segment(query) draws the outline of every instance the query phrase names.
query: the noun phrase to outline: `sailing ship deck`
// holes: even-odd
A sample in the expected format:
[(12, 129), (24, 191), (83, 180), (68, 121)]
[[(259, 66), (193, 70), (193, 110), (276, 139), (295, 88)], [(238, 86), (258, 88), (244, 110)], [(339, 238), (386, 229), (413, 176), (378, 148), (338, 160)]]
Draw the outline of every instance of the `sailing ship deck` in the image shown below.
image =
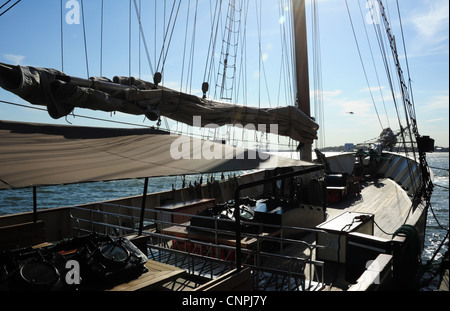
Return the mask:
[[(347, 212), (369, 214), (373, 214), (375, 222), (374, 231), (374, 239), (378, 238), (390, 240), (393, 234), (400, 226), (404, 224), (411, 211), (411, 201), (404, 190), (392, 180), (383, 178), (365, 183), (360, 194), (349, 197), (341, 203), (333, 205), (327, 208), (327, 219), (329, 220)], [(314, 264), (306, 264), (303, 273), (306, 277), (305, 284), (311, 288), (330, 290), (346, 290), (351, 284), (345, 280), (345, 264), (341, 264), (333, 262), (326, 262), (323, 268)], [(213, 279), (216, 275), (220, 275), (225, 271), (231, 267), (218, 263), (207, 263), (200, 261), (197, 264), (201, 275), (210, 275)], [(308, 251), (304, 248), (299, 247), (299, 245), (286, 243), (281, 252), (282, 256), (289, 256), (293, 258), (306, 258)], [(279, 285), (273, 285), (281, 280), (263, 273), (258, 273), (260, 284), (258, 285), (266, 290), (275, 288), (280, 289)], [(333, 284), (333, 286), (324, 286), (314, 281), (310, 283), (308, 277), (314, 275), (321, 274), (323, 270), (331, 272), (323, 275), (325, 284)], [(273, 258), (271, 261), (275, 268), (280, 270), (287, 269), (291, 263)], [(177, 232), (182, 234), (183, 238), (189, 238), (186, 228), (175, 225), (168, 231), (170, 235)], [(302, 237), (302, 240), (306, 241), (312, 245), (315, 244), (315, 232)], [(174, 257), (166, 254), (163, 260), (168, 260), (167, 263), (175, 266), (180, 265)], [(283, 276), (283, 282), (289, 286), (298, 287), (296, 278), (292, 278), (292, 284), (288, 281), (289, 277)], [(197, 240), (203, 240), (197, 235), (189, 237)], [(316, 261), (316, 254), (314, 253), (310, 260)], [(186, 260), (182, 255), (178, 260)], [(165, 252), (158, 252), (159, 256)], [(337, 274), (336, 271), (342, 271)]]
[(393, 233), (404, 223), (411, 209), (411, 200), (406, 193), (400, 186), (390, 179), (383, 178), (371, 181), (365, 183), (360, 194), (350, 197), (346, 200), (340, 203), (327, 208), (328, 219), (332, 219), (344, 212), (354, 212), (374, 214), (375, 227), (374, 228), (374, 236), (389, 239), (391, 238)]
[[(308, 289), (323, 289), (325, 284), (333, 284), (332, 288), (328, 286), (324, 290), (346, 290), (350, 284), (344, 279), (345, 273), (341, 271), (344, 265), (331, 262), (321, 264), (314, 251), (316, 234), (313, 228), (310, 233), (299, 238), (303, 245), (288, 239), (273, 237), (262, 234), (251, 237), (255, 239), (253, 250), (243, 247), (243, 251), (250, 258), (250, 262), (244, 260), (243, 264), (252, 266), (258, 281), (264, 282), (264, 284), (259, 283), (256, 288), (267, 290), (290, 290), (304, 286)], [(171, 289), (192, 290), (205, 282), (205, 278), (214, 279), (234, 269), (233, 253), (235, 248), (233, 243), (223, 244), (202, 240), (201, 235), (197, 237), (165, 235), (163, 230), (157, 230), (163, 226), (182, 226), (183, 224), (167, 222), (173, 218), (163, 217), (163, 213), (172, 213), (180, 217), (179, 213), (148, 208), (145, 215), (146, 223), (152, 223), (152, 229), (146, 228), (144, 235), (149, 237), (147, 245), (151, 262), (156, 261), (173, 266), (177, 277), (169, 278), (164, 286)], [(392, 180), (384, 178), (365, 182), (360, 194), (347, 197), (343, 202), (326, 207), (327, 221), (348, 212), (375, 214), (374, 239), (391, 240), (392, 234), (404, 223), (411, 211), (411, 200), (403, 189)], [(91, 230), (93, 225), (99, 226), (96, 230), (100, 232), (119, 234), (129, 234), (134, 232), (136, 218), (130, 214), (140, 212), (139, 208), (105, 202), (89, 206), (70, 208), (74, 230), (81, 230), (74, 224), (87, 223), (86, 229)], [(182, 243), (194, 243), (206, 249), (204, 253), (173, 247), (175, 241)], [(272, 268), (289, 272), (274, 277), (264, 270), (270, 262)], [(254, 265), (256, 259), (273, 251), (272, 257), (263, 258), (265, 266)], [(258, 247), (272, 243), (274, 246), (269, 250)], [(291, 270), (293, 263), (300, 273), (293, 275)], [(220, 251), (224, 252), (228, 258), (217, 258)], [(96, 222), (97, 214), (105, 221), (101, 223)], [(191, 275), (198, 278), (193, 281)], [(127, 229), (125, 225), (132, 225)], [(189, 278), (182, 272), (189, 274)]]

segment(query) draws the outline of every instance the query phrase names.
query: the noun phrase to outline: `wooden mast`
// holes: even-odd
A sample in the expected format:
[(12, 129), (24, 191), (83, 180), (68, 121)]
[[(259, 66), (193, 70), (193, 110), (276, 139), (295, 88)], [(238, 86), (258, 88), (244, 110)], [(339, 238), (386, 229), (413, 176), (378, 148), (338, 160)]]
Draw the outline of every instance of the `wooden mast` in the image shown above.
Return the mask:
[[(293, 13), (294, 29), (295, 54), (296, 70), (297, 100), (297, 105), (300, 110), (310, 117), (311, 116), (310, 101), (310, 93), (308, 59), (307, 28), (306, 30), (306, 17), (305, 0), (292, 0)], [(307, 144), (303, 144), (300, 149), (301, 160), (308, 161), (312, 161), (312, 145)]]

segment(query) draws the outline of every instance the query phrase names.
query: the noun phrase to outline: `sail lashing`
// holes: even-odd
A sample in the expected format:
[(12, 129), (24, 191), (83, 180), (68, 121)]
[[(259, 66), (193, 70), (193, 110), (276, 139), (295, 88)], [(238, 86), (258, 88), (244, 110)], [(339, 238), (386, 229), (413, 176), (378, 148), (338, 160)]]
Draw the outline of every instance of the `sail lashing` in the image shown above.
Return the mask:
[(35, 105), (46, 106), (51, 117), (57, 119), (69, 115), (75, 107), (110, 112), (118, 111), (126, 114), (139, 115), (146, 115), (150, 120), (155, 120), (162, 116), (190, 125), (194, 125), (195, 117), (201, 116), (201, 126), (212, 124), (221, 126), (239, 124), (243, 126), (264, 124), (278, 126), (278, 134), (310, 145), (316, 138), (318, 128), (317, 124), (296, 107), (290, 106), (271, 108), (257, 108), (246, 106), (242, 106), (211, 100), (161, 87), (137, 78), (115, 77), (112, 81), (105, 78), (95, 78), (85, 79), (68, 76), (58, 70), (52, 69), (0, 64), (0, 86)]

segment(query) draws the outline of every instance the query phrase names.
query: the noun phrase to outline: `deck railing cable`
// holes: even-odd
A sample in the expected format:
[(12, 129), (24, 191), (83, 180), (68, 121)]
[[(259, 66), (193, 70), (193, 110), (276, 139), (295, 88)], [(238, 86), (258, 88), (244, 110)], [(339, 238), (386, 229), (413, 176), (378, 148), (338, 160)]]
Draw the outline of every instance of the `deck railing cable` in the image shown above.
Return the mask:
[[(250, 222), (241, 222), (245, 225), (251, 225), (258, 230), (251, 232), (241, 232), (241, 240), (252, 241), (251, 247), (241, 249), (241, 265), (253, 269), (255, 289), (276, 290), (306, 290), (313, 289), (315, 284), (323, 284), (323, 262), (314, 260), (315, 249), (327, 247), (329, 245), (320, 245), (295, 238), (300, 235), (315, 235), (319, 233), (327, 235), (324, 231), (313, 229), (273, 225)], [(212, 220), (209, 217), (147, 208), (145, 212), (144, 227), (142, 234), (148, 237), (147, 249), (149, 259), (154, 260), (184, 268), (191, 275), (213, 279), (236, 268), (235, 260), (236, 249), (233, 243), (226, 245), (225, 240), (234, 241), (235, 235), (234, 231), (219, 228), (219, 219), (214, 218), (214, 228), (208, 228), (192, 226), (188, 223), (181, 224), (172, 222), (174, 216), (202, 218)], [(90, 207), (86, 206), (72, 207), (71, 214), (74, 235), (87, 234), (91, 232), (103, 233), (113, 235), (130, 235), (138, 233), (140, 208), (108, 203), (100, 203)], [(188, 233), (185, 237), (172, 234), (165, 233), (164, 229), (170, 227), (184, 229)], [(200, 232), (209, 233), (210, 240), (205, 239), (193, 238), (192, 232)], [(233, 226), (233, 220), (220, 220), (222, 224), (229, 222)], [(262, 231), (273, 232), (271, 235)], [(287, 232), (292, 233), (288, 237)]]

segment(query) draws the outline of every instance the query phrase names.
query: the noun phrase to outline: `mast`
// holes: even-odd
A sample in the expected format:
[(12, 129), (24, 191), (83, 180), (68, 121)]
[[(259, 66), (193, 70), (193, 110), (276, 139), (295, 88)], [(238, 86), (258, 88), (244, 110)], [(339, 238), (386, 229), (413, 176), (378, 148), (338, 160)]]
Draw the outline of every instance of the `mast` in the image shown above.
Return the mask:
[[(296, 66), (297, 103), (298, 108), (308, 116), (311, 117), (310, 100), (310, 87), (309, 83), (308, 54), (307, 34), (306, 23), (306, 17), (305, 0), (292, 0), (294, 27), (295, 62)], [(300, 147), (301, 160), (308, 161), (312, 161), (312, 145), (306, 144), (302, 144)]]

